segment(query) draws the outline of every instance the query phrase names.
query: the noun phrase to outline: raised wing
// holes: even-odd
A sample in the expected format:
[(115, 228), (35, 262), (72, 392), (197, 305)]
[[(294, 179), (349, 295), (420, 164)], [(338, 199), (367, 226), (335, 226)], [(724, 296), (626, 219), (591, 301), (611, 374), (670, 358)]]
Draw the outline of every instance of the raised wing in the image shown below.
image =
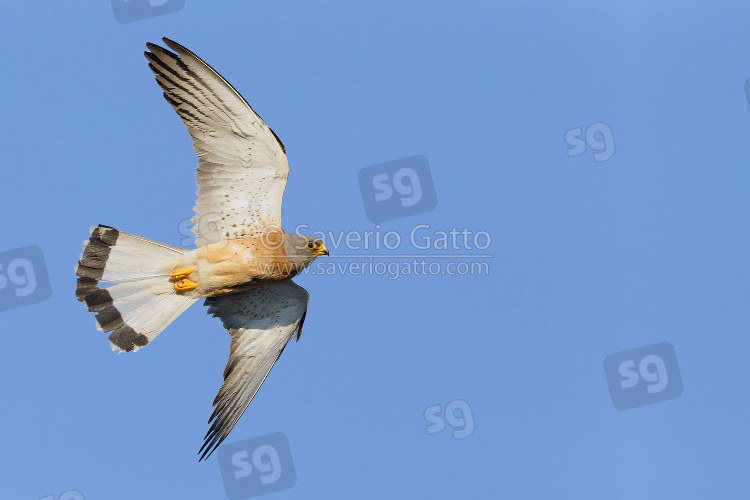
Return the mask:
[(202, 460), (210, 455), (228, 435), (253, 398), (288, 342), (296, 333), (299, 340), (307, 308), (309, 296), (305, 289), (288, 280), (247, 290), (243, 292), (206, 299), (205, 305), (209, 306), (208, 313), (220, 318), (231, 336), (230, 356), (224, 372), (224, 384), (214, 400), (215, 409), (209, 420), (211, 425), (200, 451)]
[(192, 219), (198, 248), (218, 241), (258, 235), (268, 226), (281, 226), (281, 203), (288, 175), (288, 163), (284, 146), (275, 134), (240, 94), (217, 72), (192, 52), (176, 42), (163, 38), (164, 43), (175, 52), (150, 43), (145, 54), (167, 101), (172, 105), (186, 126), (193, 141), (194, 149), (199, 158), (196, 176), (198, 198), (194, 210), (196, 214)]

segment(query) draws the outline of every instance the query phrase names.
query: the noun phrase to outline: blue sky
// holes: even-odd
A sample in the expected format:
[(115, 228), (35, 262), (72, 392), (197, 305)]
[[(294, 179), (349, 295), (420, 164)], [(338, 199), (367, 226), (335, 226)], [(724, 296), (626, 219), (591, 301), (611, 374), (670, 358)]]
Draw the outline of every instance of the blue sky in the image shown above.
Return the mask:
[[(750, 75), (749, 6), (638, 2), (548, 2), (522, 6), (445, 2), (187, 2), (176, 12), (125, 24), (116, 22), (110, 2), (55, 2), (36, 8), (20, 2), (5, 5), (3, 93), (0, 267), (1, 300), (12, 301), (23, 274), (13, 251), (37, 245), (45, 256), (35, 275), (49, 275), (49, 299), (42, 283), (38, 303), (0, 308), (4, 448), (0, 460), (0, 499), (226, 498), (218, 454), (199, 465), (197, 455), (228, 353), (229, 335), (196, 304), (144, 350), (117, 356), (84, 307), (76, 301), (74, 268), (89, 227), (100, 223), (169, 244), (182, 245), (180, 230), (193, 211), (195, 158), (186, 130), (165, 101), (141, 52), (165, 35), (194, 50), (232, 83), (285, 142), (291, 168), (282, 212), (287, 232), (304, 223), (313, 231), (354, 234), (377, 230), (367, 215), (357, 175), (363, 168), (420, 155), (428, 160), (437, 203), (429, 210), (381, 222), (378, 232), (396, 231), (406, 243), (415, 227), (425, 223), (434, 232), (466, 229), (491, 235), (488, 249), (338, 249), (328, 262), (402, 262), (408, 253), (432, 262), (485, 262), (489, 273), (417, 276), (309, 273), (295, 280), (312, 295), (302, 340), (287, 349), (224, 446), (281, 432), (288, 441), (297, 482), (264, 498), (738, 498), (750, 496), (747, 480), (750, 407), (747, 403), (750, 300), (748, 253), (750, 113), (743, 86)], [(654, 371), (639, 372), (635, 349), (667, 343), (674, 347), (669, 381), (679, 374), (682, 393), (622, 411), (615, 407), (605, 358), (633, 360), (637, 390), (645, 391)], [(456, 400), (475, 429), (466, 437), (449, 423), (438, 433), (429, 421)]]

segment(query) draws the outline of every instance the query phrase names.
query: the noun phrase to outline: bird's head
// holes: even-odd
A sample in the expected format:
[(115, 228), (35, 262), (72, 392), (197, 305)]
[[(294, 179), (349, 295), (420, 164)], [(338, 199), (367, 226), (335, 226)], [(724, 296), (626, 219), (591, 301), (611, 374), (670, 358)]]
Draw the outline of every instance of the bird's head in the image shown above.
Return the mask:
[(300, 269), (310, 264), (320, 255), (329, 255), (329, 251), (321, 240), (313, 236), (287, 233), (284, 242), (287, 259)]

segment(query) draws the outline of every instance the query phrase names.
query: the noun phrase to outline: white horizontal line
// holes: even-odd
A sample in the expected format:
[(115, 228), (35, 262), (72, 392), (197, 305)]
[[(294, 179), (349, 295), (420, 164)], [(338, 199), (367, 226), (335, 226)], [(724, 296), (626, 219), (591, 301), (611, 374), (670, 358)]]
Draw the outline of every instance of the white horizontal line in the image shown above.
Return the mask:
[(428, 255), (424, 254), (404, 255), (378, 254), (372, 255), (348, 254), (342, 255), (329, 255), (323, 257), (330, 258), (426, 258), (493, 258), (493, 254), (479, 255), (466, 254), (452, 255)]

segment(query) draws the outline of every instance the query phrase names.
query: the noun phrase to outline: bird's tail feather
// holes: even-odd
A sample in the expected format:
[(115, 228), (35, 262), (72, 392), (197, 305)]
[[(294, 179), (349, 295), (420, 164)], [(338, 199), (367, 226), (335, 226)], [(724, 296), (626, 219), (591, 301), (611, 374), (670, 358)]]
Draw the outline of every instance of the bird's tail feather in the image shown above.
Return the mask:
[(89, 310), (96, 313), (97, 327), (101, 331), (112, 332), (109, 337), (113, 350), (134, 351), (148, 344), (197, 299), (177, 292), (170, 281), (170, 273), (164, 270), (165, 264), (185, 254), (188, 250), (171, 246), (122, 232), (107, 226), (99, 225), (91, 229), (91, 236), (84, 244), (83, 252), (76, 270), (78, 278), (76, 293), (79, 301), (84, 302)]

